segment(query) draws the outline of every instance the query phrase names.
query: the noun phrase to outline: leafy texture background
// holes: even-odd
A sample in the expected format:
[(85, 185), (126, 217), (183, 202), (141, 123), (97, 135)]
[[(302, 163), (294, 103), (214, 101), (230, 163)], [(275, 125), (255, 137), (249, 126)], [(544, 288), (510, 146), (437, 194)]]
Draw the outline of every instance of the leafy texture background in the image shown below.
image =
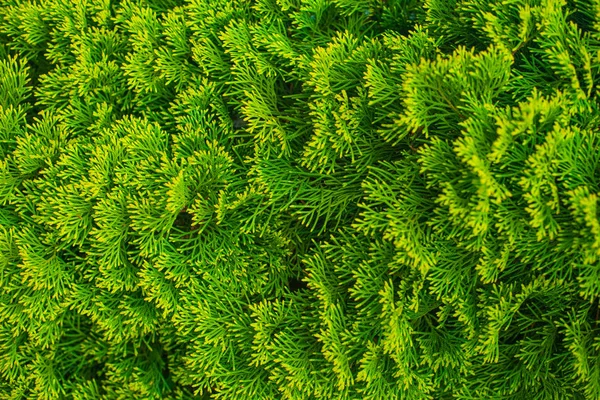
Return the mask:
[(1, 0), (0, 11), (0, 397), (7, 399), (221, 399), (226, 400), (377, 399), (600, 399), (600, 222), (598, 204), (600, 189), (599, 85), (600, 81), (600, 1), (585, 0)]

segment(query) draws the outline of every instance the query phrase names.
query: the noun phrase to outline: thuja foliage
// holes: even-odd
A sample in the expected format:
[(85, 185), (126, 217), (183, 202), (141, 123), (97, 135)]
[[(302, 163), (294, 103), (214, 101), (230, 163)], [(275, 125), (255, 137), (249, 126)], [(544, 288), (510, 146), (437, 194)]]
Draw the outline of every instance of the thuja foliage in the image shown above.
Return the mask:
[(325, 399), (600, 399), (600, 100), (600, 0), (4, 0), (0, 1), (0, 397), (6, 399), (222, 399), (226, 400)]

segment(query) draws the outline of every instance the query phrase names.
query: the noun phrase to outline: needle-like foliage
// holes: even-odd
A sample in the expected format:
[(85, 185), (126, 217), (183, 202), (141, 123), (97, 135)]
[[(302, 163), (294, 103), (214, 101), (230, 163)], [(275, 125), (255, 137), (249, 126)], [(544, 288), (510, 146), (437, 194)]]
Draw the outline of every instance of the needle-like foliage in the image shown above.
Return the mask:
[(591, 0), (0, 0), (0, 399), (36, 399), (409, 400), (599, 400), (600, 395), (600, 1)]

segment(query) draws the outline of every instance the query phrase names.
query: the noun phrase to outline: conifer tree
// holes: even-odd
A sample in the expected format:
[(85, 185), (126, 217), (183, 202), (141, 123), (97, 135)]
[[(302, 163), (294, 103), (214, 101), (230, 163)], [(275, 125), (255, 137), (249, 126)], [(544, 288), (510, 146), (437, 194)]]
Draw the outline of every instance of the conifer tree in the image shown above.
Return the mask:
[(600, 2), (593, 0), (1, 0), (0, 11), (0, 399), (208, 399), (243, 400), (600, 399), (600, 140), (596, 129), (600, 119)]

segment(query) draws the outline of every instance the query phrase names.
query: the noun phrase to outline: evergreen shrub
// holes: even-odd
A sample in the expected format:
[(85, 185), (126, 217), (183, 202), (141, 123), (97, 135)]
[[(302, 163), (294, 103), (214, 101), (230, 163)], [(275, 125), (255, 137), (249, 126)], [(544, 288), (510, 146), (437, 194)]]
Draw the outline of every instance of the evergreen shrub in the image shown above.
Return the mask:
[(5, 399), (212, 399), (233, 400), (600, 399), (600, 0), (0, 0), (0, 398)]

